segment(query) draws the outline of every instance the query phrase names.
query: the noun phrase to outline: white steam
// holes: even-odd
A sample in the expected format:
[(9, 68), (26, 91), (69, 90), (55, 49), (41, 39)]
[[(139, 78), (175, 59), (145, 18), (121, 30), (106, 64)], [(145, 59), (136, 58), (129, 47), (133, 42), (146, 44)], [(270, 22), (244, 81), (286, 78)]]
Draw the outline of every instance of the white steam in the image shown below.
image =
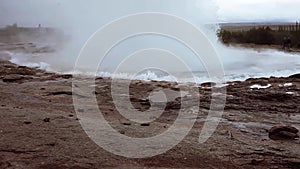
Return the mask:
[[(63, 45), (63, 49), (52, 55), (29, 57), (25, 56), (29, 60), (21, 59), (28, 64), (32, 62), (37, 63), (49, 64), (52, 69), (61, 72), (71, 72), (77, 57), (81, 49), (90, 36), (101, 27), (110, 22), (121, 17), (128, 15), (145, 12), (160, 12), (178, 16), (185, 19), (200, 28), (205, 29), (205, 33), (215, 45), (222, 61), (223, 62), (228, 80), (237, 80), (252, 77), (289, 75), (300, 71), (300, 57), (296, 54), (288, 54), (271, 50), (264, 50), (259, 52), (247, 49), (227, 48), (217, 42), (216, 32), (218, 19), (217, 13), (218, 7), (215, 0), (110, 0), (29, 0), (20, 2), (20, 0), (0, 0), (0, 25), (3, 26), (17, 22), (19, 25), (34, 26), (41, 24), (45, 26), (55, 27), (63, 30), (68, 39)], [(194, 58), (196, 58), (193, 53), (172, 40), (161, 37), (151, 36), (144, 36), (128, 40), (111, 51), (101, 66), (101, 70), (109, 73), (99, 73), (103, 75), (109, 75), (123, 58), (131, 54), (135, 51), (146, 48), (161, 48), (172, 52), (180, 56), (189, 65), (192, 70), (201, 72), (204, 70), (200, 62)], [(199, 81), (207, 80), (207, 77), (199, 77)], [(172, 60), (165, 64), (172, 65)], [(83, 70), (84, 73), (88, 73), (88, 70)], [(153, 77), (151, 72), (147, 75)]]

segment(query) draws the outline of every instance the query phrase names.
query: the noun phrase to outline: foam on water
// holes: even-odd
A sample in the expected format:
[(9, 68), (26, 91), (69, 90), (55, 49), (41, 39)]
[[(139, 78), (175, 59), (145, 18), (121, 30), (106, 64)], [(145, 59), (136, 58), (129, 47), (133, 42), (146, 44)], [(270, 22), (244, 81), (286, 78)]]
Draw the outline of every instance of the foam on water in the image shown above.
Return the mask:
[[(286, 53), (279, 51), (267, 49), (259, 51), (251, 50), (252, 49), (235, 48), (229, 47), (228, 52), (225, 46), (222, 50), (227, 52), (221, 53), (221, 58), (224, 65), (226, 81), (243, 81), (249, 78), (272, 77), (286, 77), (300, 72), (300, 54), (290, 53)], [(51, 62), (51, 58), (56, 54), (50, 53), (37, 54), (6, 51), (4, 53), (11, 57), (10, 61), (19, 65), (37, 68), (54, 72), (68, 74), (72, 73), (77, 74), (82, 74), (92, 76), (96, 74), (83, 70), (81, 71), (76, 71), (72, 70), (72, 64), (67, 67), (58, 65), (54, 62)], [(149, 71), (139, 74), (121, 73), (115, 74), (111, 72), (103, 71), (98, 72), (95, 76), (107, 77), (111, 77), (125, 79), (151, 80), (164, 81), (191, 82), (202, 83), (212, 81), (205, 71), (194, 71), (193, 73), (195, 77), (186, 76), (187, 72), (175, 72), (176, 76), (170, 75), (163, 75), (163, 76), (149, 70)]]

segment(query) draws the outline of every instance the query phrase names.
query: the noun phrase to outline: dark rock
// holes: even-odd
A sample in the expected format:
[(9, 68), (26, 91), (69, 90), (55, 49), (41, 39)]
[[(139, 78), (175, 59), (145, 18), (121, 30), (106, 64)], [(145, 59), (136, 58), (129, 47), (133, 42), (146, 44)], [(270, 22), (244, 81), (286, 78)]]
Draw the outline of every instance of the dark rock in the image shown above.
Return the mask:
[(22, 79), (23, 77), (21, 75), (15, 74), (10, 74), (12, 75), (7, 75), (3, 78), (3, 82), (14, 82)]
[(178, 91), (180, 91), (180, 88), (176, 87), (171, 87), (171, 90)]
[(253, 78), (249, 78), (245, 80), (247, 81), (245, 82), (254, 81), (257, 79)]
[(182, 108), (181, 105), (181, 98), (179, 97), (177, 97), (174, 101), (170, 102), (168, 102), (166, 106), (166, 110), (175, 109), (181, 109)]
[(24, 124), (31, 124), (33, 123), (29, 121), (25, 121)]
[(281, 136), (283, 136), (288, 139), (294, 139), (300, 137), (295, 133), (294, 133), (286, 131), (280, 131), (279, 134)]
[(26, 66), (19, 66), (17, 67), (21, 69), (28, 68)]
[(129, 120), (123, 119), (118, 120), (120, 121), (120, 123), (126, 126), (130, 126), (131, 124), (131, 122)]
[(252, 165), (258, 165), (264, 161), (264, 159), (253, 159), (251, 162)]
[(126, 126), (130, 126), (132, 124), (129, 122), (123, 122), (122, 124)]
[(300, 131), (294, 127), (290, 126), (274, 126), (276, 127), (272, 127), (269, 131), (269, 138), (274, 140), (289, 139), (290, 139), (290, 140), (299, 138), (298, 132)]
[(42, 120), (45, 122), (50, 122), (50, 118), (46, 118)]
[(35, 69), (31, 69), (26, 67), (24, 68), (18, 68), (15, 70), (17, 74), (22, 75), (36, 75), (36, 70)]
[(141, 126), (145, 127), (150, 126), (150, 123), (142, 123)]
[(289, 76), (289, 78), (291, 78), (300, 79), (300, 74), (297, 74)]
[(0, 159), (0, 168), (4, 168), (2, 169), (7, 168), (12, 168), (12, 164), (10, 162), (6, 161), (5, 161), (2, 159)]
[(56, 92), (52, 92), (47, 95), (73, 95), (73, 92), (71, 91), (58, 91)]
[(60, 76), (64, 79), (69, 79), (73, 78), (73, 75), (71, 74), (65, 74)]
[(52, 147), (56, 145), (55, 143), (50, 143), (48, 144), (44, 144), (47, 146), (51, 146)]
[(166, 108), (167, 110), (172, 109), (181, 109), (181, 102), (177, 102), (175, 101), (173, 102), (168, 102), (166, 106)]
[(199, 86), (204, 87), (212, 87), (216, 86), (216, 83), (212, 82), (206, 82), (208, 83), (203, 83)]
[(249, 97), (252, 99), (255, 99), (267, 101), (278, 101), (283, 102), (288, 101), (293, 98), (293, 95), (287, 94), (288, 93), (274, 92), (271, 92), (267, 93), (255, 93)]
[(150, 100), (148, 99), (140, 99), (136, 98), (132, 97), (134, 98), (130, 98), (130, 101), (135, 103), (139, 103), (143, 106), (151, 106)]
[(276, 133), (280, 131), (286, 131), (294, 133), (298, 133), (300, 131), (294, 127), (290, 126), (274, 126), (276, 127), (272, 127), (269, 131), (269, 133)]

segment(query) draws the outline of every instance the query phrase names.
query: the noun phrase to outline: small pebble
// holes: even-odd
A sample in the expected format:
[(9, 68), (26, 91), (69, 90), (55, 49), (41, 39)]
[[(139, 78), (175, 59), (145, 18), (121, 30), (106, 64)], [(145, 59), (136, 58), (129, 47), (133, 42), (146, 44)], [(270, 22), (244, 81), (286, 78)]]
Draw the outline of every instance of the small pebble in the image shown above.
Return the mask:
[(125, 123), (121, 123), (126, 126), (130, 126), (132, 124), (129, 122), (123, 122)]
[(150, 123), (144, 123), (142, 124), (140, 125), (142, 126), (150, 126)]
[(46, 118), (42, 120), (45, 122), (50, 122), (50, 118)]
[(50, 143), (45, 145), (49, 146), (53, 146), (51, 147), (55, 146), (55, 143)]

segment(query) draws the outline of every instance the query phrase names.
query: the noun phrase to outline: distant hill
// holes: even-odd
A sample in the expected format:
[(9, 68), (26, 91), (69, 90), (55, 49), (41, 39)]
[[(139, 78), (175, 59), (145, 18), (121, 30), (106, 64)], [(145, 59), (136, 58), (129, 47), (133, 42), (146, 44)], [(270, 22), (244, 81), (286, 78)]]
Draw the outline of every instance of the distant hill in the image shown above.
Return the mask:
[(41, 27), (19, 27), (15, 24), (13, 25), (9, 25), (3, 28), (0, 28), (0, 43), (5, 43), (24, 42), (35, 42), (40, 41), (38, 42), (49, 41), (56, 41), (62, 38), (63, 36), (63, 32), (53, 28)]

